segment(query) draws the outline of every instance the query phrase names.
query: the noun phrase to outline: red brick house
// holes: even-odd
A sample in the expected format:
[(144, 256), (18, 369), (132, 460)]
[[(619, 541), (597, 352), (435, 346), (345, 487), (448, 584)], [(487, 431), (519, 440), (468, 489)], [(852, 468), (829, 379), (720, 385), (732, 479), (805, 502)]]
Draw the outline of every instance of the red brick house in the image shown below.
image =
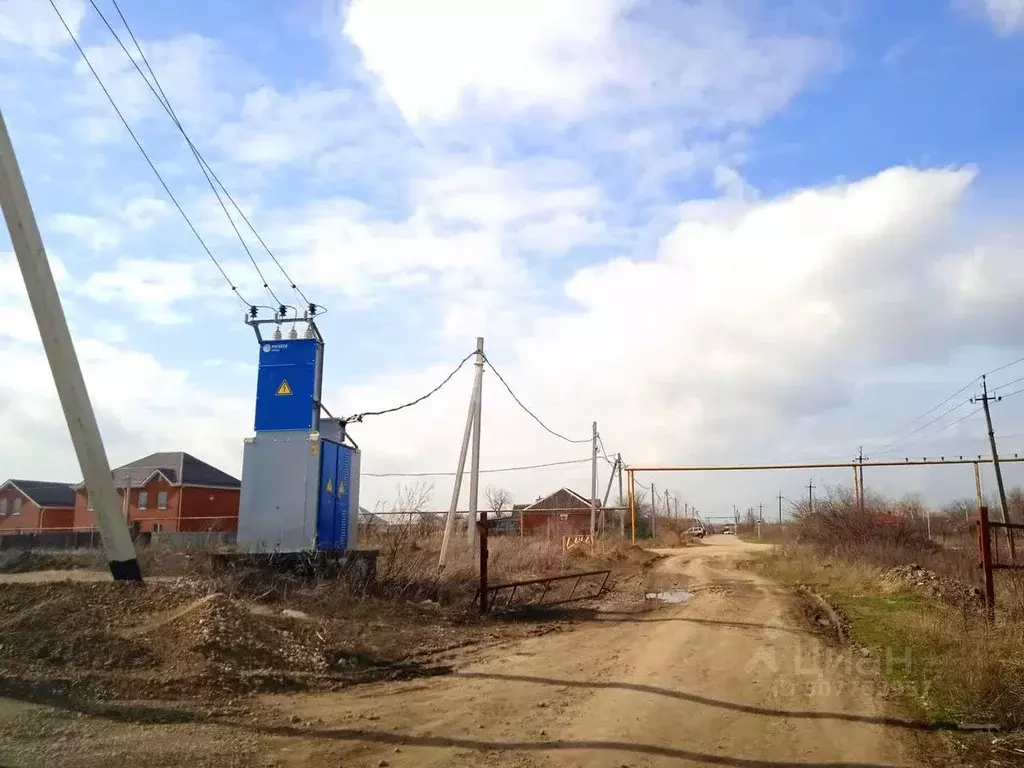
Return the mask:
[[(184, 452), (162, 453), (153, 454), (112, 470), (113, 477), (122, 505), (122, 513), (129, 522), (138, 523), (141, 531), (157, 532), (204, 531), (237, 531), (241, 483), (238, 479)], [(74, 511), (74, 528), (83, 530), (97, 525), (83, 484), (76, 487)]]
[[(591, 501), (566, 487), (527, 505), (514, 505), (514, 511), (520, 518), (521, 529), (524, 535), (535, 534), (558, 536), (589, 533), (591, 529)], [(600, 517), (601, 505), (598, 501), (597, 508)]]
[(0, 485), (0, 532), (29, 532), (69, 530), (73, 524), (75, 498), (76, 494), (74, 484), (44, 481), (11, 479)]

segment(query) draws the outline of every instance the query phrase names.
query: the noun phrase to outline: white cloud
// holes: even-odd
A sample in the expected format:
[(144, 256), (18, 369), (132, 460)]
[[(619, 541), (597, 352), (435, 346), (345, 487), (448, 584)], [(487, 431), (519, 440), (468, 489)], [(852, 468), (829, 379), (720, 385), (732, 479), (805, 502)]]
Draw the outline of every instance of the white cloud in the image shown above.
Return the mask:
[(990, 22), (1000, 34), (1011, 34), (1024, 31), (1024, 0), (976, 0), (980, 8), (987, 16)]
[[(959, 349), (998, 342), (997, 327), (1016, 327), (1024, 318), (1012, 299), (1024, 286), (1024, 268), (1017, 267), (1009, 245), (962, 250), (950, 245), (951, 225), (975, 173), (972, 169), (893, 169), (860, 181), (798, 191), (771, 199), (733, 197), (680, 207), (676, 226), (661, 241), (656, 254), (617, 259), (578, 270), (564, 286), (576, 310), (535, 314), (517, 340), (495, 343), (488, 330), (488, 354), (524, 400), (555, 428), (585, 438), (591, 419), (598, 418), (608, 447), (627, 445), (631, 461), (668, 461), (690, 456), (735, 455), (754, 441), (771, 443), (800, 422), (844, 405), (856, 376), (909, 362), (944, 362)], [(367, 471), (445, 469), (454, 461), (468, 390), (468, 377), (414, 412), (376, 419), (358, 428)], [(512, 404), (492, 375), (486, 377), (484, 450), (486, 466), (514, 465), (586, 455), (547, 436)], [(402, 401), (444, 375), (443, 365), (421, 371), (389, 374), (331, 393), (335, 408), (348, 411)], [(525, 495), (542, 491), (544, 479), (508, 476), (500, 479)], [(476, 325), (462, 328), (460, 351), (471, 344)], [(862, 430), (891, 429), (892, 425), (861, 425)], [(742, 182), (723, 173), (730, 186)]]
[[(153, 451), (189, 450), (233, 473), (240, 470), (240, 436), (244, 434), (250, 406), (243, 398), (217, 397), (195, 382), (188, 372), (163, 366), (153, 355), (112, 345), (88, 337), (76, 339), (76, 348), (112, 464), (125, 463)], [(5, 427), (0, 433), (0, 451), (8, 470), (43, 479), (80, 477), (47, 362), (37, 343), (13, 346), (0, 343), (0, 352), (20, 374), (0, 382), (0, 417)], [(35, 450), (26, 451), (25, 436), (33, 434)]]
[(164, 200), (146, 196), (134, 198), (128, 201), (122, 208), (120, 214), (122, 219), (128, 227), (135, 231), (147, 231), (168, 217), (173, 211), (172, 206)]
[(187, 322), (190, 316), (180, 311), (180, 303), (204, 296), (212, 296), (223, 292), (220, 283), (211, 283), (202, 270), (203, 262), (191, 261), (157, 260), (134, 258), (118, 259), (113, 269), (95, 271), (75, 287), (75, 292), (98, 302), (106, 304), (116, 303), (127, 307), (139, 320), (159, 324), (173, 324)]
[(491, 113), (512, 113), (539, 108), (569, 120), (598, 111), (656, 105), (682, 112), (685, 118), (721, 123), (757, 121), (784, 104), (831, 54), (829, 46), (811, 37), (758, 34), (744, 19), (721, 4), (638, 3), (634, 0), (594, 0), (581, 15), (578, 5), (566, 0), (491, 0), (441, 0), (427, 4), (411, 0), (352, 0), (342, 31), (361, 51), (367, 69), (374, 74), (409, 122), (452, 120), (465, 110), (480, 107)]
[[(112, 463), (123, 463), (157, 450), (189, 450), (233, 473), (240, 470), (240, 439), (250, 427), (251, 405), (248, 399), (217, 394), (191, 372), (164, 365), (156, 354), (123, 347), (125, 329), (90, 312), (88, 324), (73, 325), (76, 349)], [(80, 476), (50, 372), (13, 254), (0, 254), (0, 356), (16, 375), (0, 378), (0, 472), (6, 475), (77, 480)], [(50, 258), (54, 275), (65, 293), (68, 276), (59, 260)], [(73, 304), (65, 298), (65, 308), (73, 316)], [(136, 341), (146, 337), (133, 332)]]
[[(58, 50), (71, 42), (64, 28), (48, 2), (36, 0), (5, 0), (0, 6), (0, 54), (8, 46), (15, 48), (27, 48), (37, 55), (51, 58)], [(58, 0), (57, 5), (71, 30), (77, 34), (85, 15), (85, 0)], [(20, 51), (14, 50), (12, 54), (17, 55)]]
[(104, 251), (117, 246), (121, 241), (121, 234), (118, 227), (110, 221), (80, 214), (62, 213), (49, 217), (49, 227), (54, 231), (71, 236), (83, 242), (93, 251)]
[(245, 95), (238, 121), (223, 126), (217, 138), (218, 143), (237, 163), (279, 165), (310, 157), (345, 142), (345, 137), (339, 134), (339, 129), (352, 121), (353, 100), (351, 91), (344, 89), (313, 89), (283, 94), (268, 85)]
[[(214, 40), (195, 33), (160, 41), (140, 41), (148, 59), (180, 121), (198, 142), (195, 130), (212, 130), (219, 120), (235, 103), (234, 88), (221, 87), (229, 82), (245, 85), (248, 71)], [(141, 65), (141, 59), (129, 41), (126, 45), (133, 54), (131, 61), (116, 42), (86, 47), (86, 54), (127, 120), (136, 128), (139, 120), (156, 116), (166, 122), (171, 135), (175, 130), (159, 101), (133, 64), (132, 60)], [(101, 142), (125, 138), (123, 129), (85, 63), (78, 58), (74, 67), (83, 87), (76, 100), (86, 113), (81, 120), (88, 139)]]
[(441, 0), (427, 4), (407, 0), (354, 0), (348, 11), (343, 32), (362, 50), (368, 69), (378, 75), (410, 123), (423, 118), (448, 119), (456, 114), (464, 100), (475, 98), (490, 105), (500, 103), (519, 108), (538, 106), (554, 107), (571, 112), (580, 109), (593, 92), (618, 76), (617, 45), (613, 37), (613, 25), (635, 0), (593, 0), (583, 15), (573, 3), (545, 0), (475, 2), (471, 0)]

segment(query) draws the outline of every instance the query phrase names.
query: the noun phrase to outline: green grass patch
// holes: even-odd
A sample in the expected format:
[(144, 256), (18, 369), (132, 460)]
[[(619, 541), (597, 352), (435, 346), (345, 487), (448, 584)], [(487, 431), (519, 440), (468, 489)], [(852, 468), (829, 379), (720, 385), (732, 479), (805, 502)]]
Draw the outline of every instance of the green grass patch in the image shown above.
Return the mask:
[(1009, 730), (1024, 727), (1024, 631), (1018, 622), (1007, 622), (990, 628), (979, 613), (964, 612), (942, 602), (907, 590), (897, 590), (879, 578), (883, 570), (869, 564), (837, 558), (822, 558), (810, 552), (791, 548), (759, 559), (757, 567), (772, 576), (790, 584), (809, 584), (831, 603), (847, 621), (850, 637), (855, 643), (870, 648), (877, 656), (886, 679), (903, 697), (916, 716), (937, 723), (996, 723)]

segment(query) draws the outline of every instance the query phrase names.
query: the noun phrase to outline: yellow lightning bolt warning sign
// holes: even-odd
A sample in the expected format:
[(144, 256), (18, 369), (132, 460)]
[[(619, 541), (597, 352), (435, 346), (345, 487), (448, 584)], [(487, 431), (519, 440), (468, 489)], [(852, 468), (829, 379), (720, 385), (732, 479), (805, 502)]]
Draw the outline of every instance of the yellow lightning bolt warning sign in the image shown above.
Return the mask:
[(345, 487), (343, 482), (339, 481), (338, 486), (338, 496), (339, 498), (343, 496), (345, 492)]
[(292, 390), (286, 379), (282, 381), (276, 391), (276, 396), (289, 396), (293, 394)]
[(333, 485), (332, 481), (329, 477), (326, 484), (326, 491), (329, 493), (333, 492)]

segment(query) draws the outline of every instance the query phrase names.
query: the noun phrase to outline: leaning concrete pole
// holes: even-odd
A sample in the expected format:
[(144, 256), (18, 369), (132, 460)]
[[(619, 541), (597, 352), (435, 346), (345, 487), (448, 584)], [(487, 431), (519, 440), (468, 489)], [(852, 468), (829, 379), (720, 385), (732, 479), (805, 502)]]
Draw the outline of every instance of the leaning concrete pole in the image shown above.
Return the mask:
[(0, 111), (0, 202), (31, 305), (88, 493), (96, 512), (105, 553), (114, 579), (141, 581), (142, 577), (133, 543), (125, 521), (118, 513), (118, 496), (98, 425), (29, 197), (3, 116)]

